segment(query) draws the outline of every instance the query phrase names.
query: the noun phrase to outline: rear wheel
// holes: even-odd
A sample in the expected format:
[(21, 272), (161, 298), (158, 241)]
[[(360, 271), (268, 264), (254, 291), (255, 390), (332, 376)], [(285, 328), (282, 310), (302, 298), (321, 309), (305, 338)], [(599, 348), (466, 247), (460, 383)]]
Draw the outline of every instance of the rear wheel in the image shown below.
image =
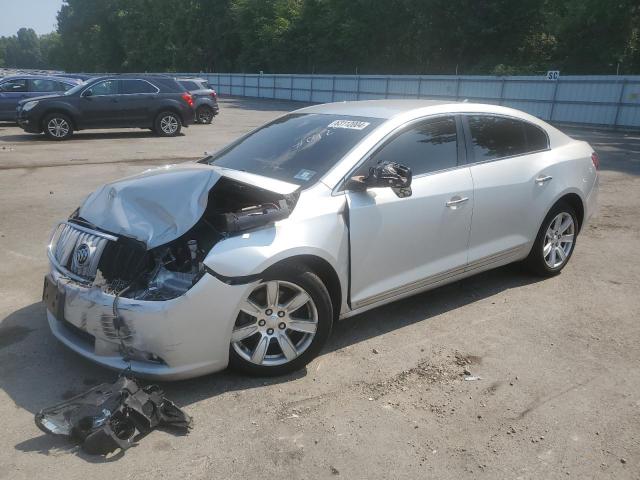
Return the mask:
[(196, 119), (198, 123), (205, 124), (210, 124), (214, 117), (214, 113), (212, 108), (208, 106), (204, 105), (199, 107), (196, 112)]
[(328, 291), (318, 276), (305, 268), (295, 267), (286, 267), (266, 277), (251, 293), (241, 306), (232, 333), (230, 351), (230, 366), (245, 373), (266, 376), (282, 375), (300, 369), (308, 363), (317, 355), (329, 336), (332, 327), (333, 309)]
[(575, 211), (569, 204), (562, 202), (554, 206), (547, 215), (541, 226), (531, 251), (525, 262), (529, 269), (538, 275), (547, 276), (557, 275), (567, 264), (574, 250), (578, 233), (578, 223)]
[(56, 140), (65, 140), (71, 137), (73, 133), (73, 128), (71, 120), (68, 116), (60, 113), (54, 113), (46, 116), (43, 122), (43, 129), (46, 136), (51, 139)]
[(168, 137), (175, 136), (179, 134), (181, 130), (181, 120), (179, 116), (173, 112), (167, 111), (165, 112), (161, 112), (156, 118), (154, 125), (154, 130), (158, 135)]

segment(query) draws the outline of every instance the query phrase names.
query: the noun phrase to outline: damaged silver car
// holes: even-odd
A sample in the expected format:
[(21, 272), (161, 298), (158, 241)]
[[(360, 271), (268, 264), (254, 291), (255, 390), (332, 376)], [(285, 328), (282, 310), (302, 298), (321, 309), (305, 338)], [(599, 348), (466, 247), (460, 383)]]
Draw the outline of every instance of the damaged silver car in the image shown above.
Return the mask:
[(249, 374), (278, 375), (303, 367), (317, 355), (329, 335), (333, 322), (390, 302), (507, 263), (523, 260), (537, 273), (555, 276), (568, 263), (581, 228), (596, 208), (598, 157), (587, 143), (574, 140), (539, 119), (513, 109), (489, 105), (406, 100), (349, 102), (312, 106), (285, 115), (257, 129), (214, 154), (196, 162), (158, 168), (100, 187), (65, 221), (56, 226), (48, 250), (51, 268), (45, 280), (43, 297), (51, 330), (67, 346), (99, 364), (119, 370), (130, 366), (136, 374), (169, 380), (193, 377), (233, 366)]

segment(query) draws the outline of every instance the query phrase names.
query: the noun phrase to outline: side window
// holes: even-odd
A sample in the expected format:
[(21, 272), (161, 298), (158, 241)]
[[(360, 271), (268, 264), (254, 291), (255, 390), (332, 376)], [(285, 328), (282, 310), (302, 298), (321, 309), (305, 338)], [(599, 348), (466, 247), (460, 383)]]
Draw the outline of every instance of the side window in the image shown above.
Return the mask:
[(523, 122), (507, 117), (474, 115), (475, 116), (468, 116), (468, 119), (473, 147), (474, 161), (484, 161), (521, 154), (527, 152), (527, 143), (523, 126)]
[(374, 154), (368, 165), (389, 161), (396, 162), (410, 167), (413, 175), (418, 175), (451, 168), (457, 166), (457, 138), (455, 117), (449, 116), (427, 120), (411, 127), (397, 135), (393, 138)]
[(122, 94), (135, 94), (152, 93), (156, 93), (157, 89), (149, 83), (145, 81), (139, 80), (122, 80)]
[(52, 92), (61, 91), (60, 86), (60, 82), (44, 79), (31, 79), (31, 92)]
[(117, 80), (107, 80), (98, 83), (92, 86), (87, 90), (92, 92), (92, 96), (105, 95), (111, 95), (118, 94)]
[(61, 82), (57, 82), (58, 84), (57, 91), (59, 91), (64, 92), (69, 90), (75, 86), (67, 83)]
[(195, 82), (191, 81), (180, 81), (180, 83), (185, 89), (189, 91), (198, 90), (200, 89), (198, 85)]
[(524, 123), (525, 137), (526, 135), (528, 149), (526, 150), (530, 152), (534, 152), (548, 149), (549, 145), (548, 138), (546, 134), (541, 128), (529, 123)]
[(5, 92), (27, 92), (27, 80), (23, 79), (12, 79), (0, 84), (0, 91)]

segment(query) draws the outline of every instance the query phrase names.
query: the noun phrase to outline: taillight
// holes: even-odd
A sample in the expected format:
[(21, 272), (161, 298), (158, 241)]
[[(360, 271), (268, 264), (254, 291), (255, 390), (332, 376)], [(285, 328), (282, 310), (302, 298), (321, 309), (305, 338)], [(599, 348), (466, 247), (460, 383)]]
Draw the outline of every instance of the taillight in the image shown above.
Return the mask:
[(593, 152), (591, 157), (592, 161), (593, 164), (596, 170), (599, 170), (600, 166), (600, 162), (598, 154), (595, 152)]
[(192, 95), (190, 93), (186, 92), (183, 92), (181, 96), (184, 101), (191, 107), (193, 107), (194, 104)]
[(210, 95), (213, 99), (217, 99), (217, 94), (215, 90), (212, 90), (211, 94)]

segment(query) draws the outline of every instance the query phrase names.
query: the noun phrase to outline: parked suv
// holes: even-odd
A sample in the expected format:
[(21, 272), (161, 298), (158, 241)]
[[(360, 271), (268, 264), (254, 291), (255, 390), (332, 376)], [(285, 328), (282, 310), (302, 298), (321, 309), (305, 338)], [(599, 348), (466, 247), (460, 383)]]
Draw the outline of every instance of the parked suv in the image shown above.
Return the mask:
[(14, 121), (16, 116), (16, 107), (21, 100), (28, 99), (45, 95), (60, 95), (82, 82), (78, 79), (57, 76), (37, 75), (14, 75), (0, 79), (0, 120), (7, 121)]
[(195, 119), (197, 123), (210, 124), (215, 116), (219, 113), (219, 107), (217, 101), (217, 92), (211, 88), (206, 79), (196, 78), (177, 78), (178, 82), (192, 95), (194, 99), (196, 115)]
[(77, 130), (115, 128), (148, 128), (161, 136), (176, 136), (180, 131), (182, 126), (187, 126), (193, 123), (195, 115), (193, 97), (175, 80), (166, 76), (127, 76), (121, 75), (94, 78), (69, 90), (62, 95), (35, 98), (20, 102), (16, 111), (18, 123), (26, 132), (35, 133), (43, 132), (50, 138), (56, 140), (68, 139)]

